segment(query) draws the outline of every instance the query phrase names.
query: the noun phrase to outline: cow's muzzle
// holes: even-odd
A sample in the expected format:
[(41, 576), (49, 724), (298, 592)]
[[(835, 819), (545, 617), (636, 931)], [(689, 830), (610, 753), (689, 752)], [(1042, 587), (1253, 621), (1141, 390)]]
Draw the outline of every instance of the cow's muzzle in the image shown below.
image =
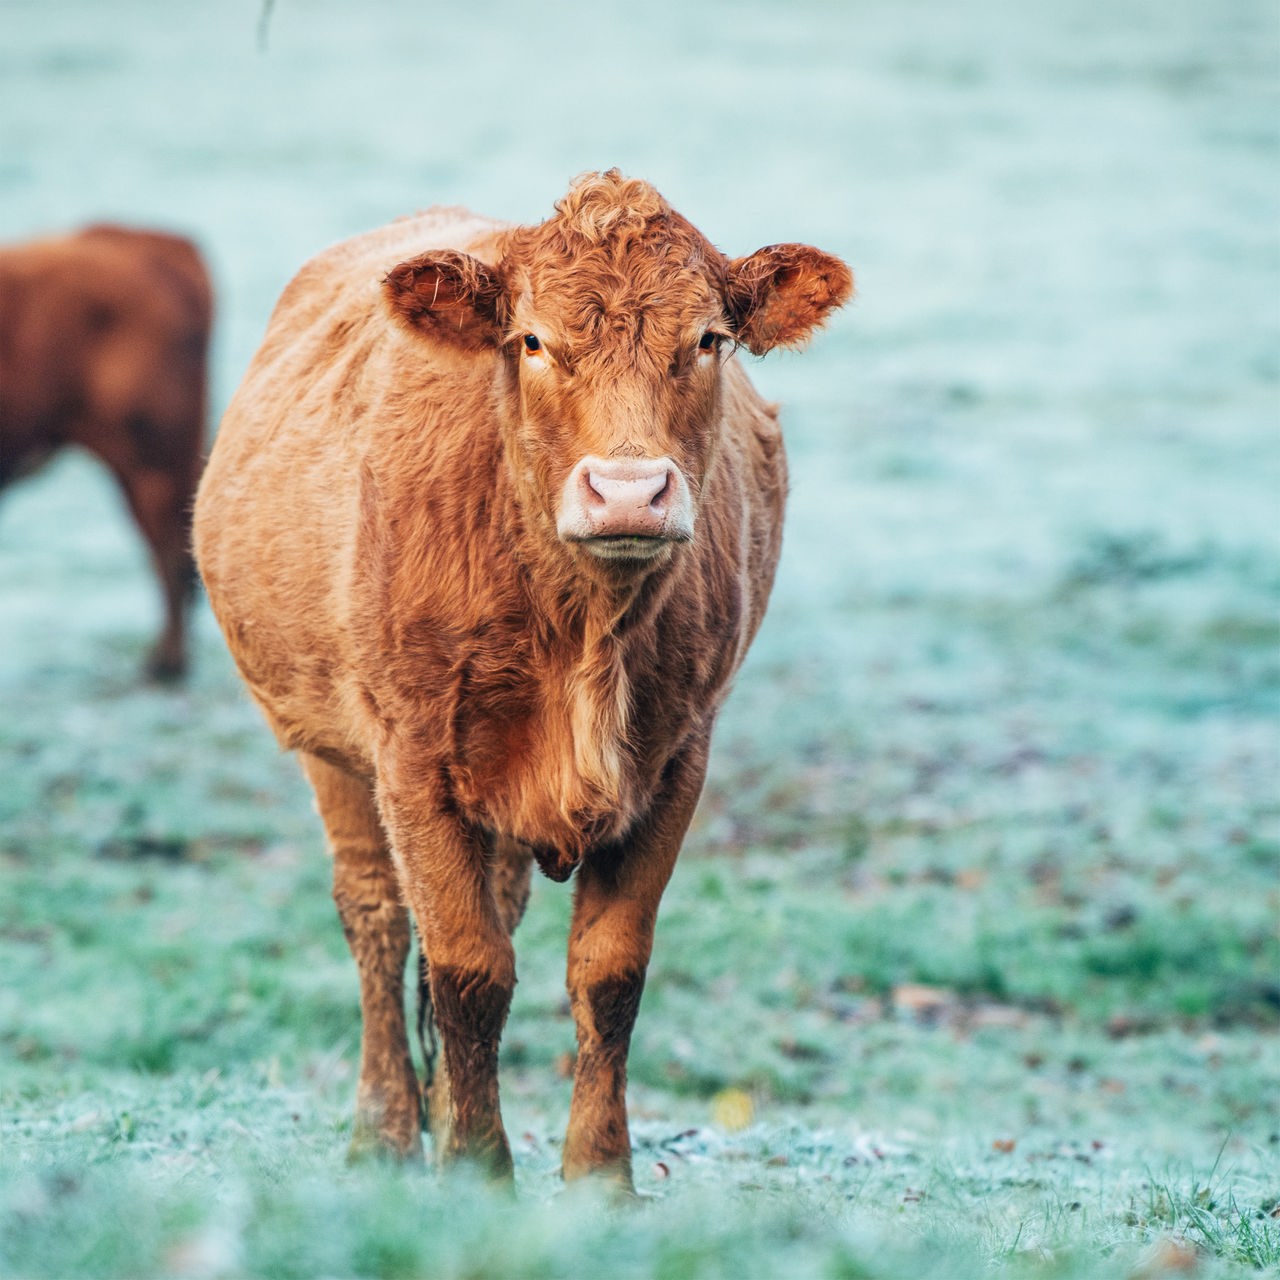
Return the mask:
[(671, 458), (628, 458), (606, 459), (589, 455), (581, 459), (568, 475), (562, 493), (557, 528), (561, 540), (582, 544), (591, 553), (605, 559), (648, 560), (670, 544), (689, 541), (693, 535), (693, 508), (689, 485)]

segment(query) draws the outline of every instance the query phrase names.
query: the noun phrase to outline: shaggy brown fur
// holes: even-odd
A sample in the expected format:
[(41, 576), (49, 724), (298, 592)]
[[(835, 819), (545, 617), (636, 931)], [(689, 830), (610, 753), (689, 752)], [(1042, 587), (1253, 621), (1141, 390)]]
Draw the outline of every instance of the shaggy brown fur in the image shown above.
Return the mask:
[(0, 248), (0, 485), (30, 472), (65, 444), (80, 445), (99, 457), (113, 472), (148, 543), (163, 592), (166, 622), (147, 664), (158, 679), (180, 676), (186, 667), (185, 616), (195, 578), (189, 547), (189, 519), (202, 458), (212, 294), (204, 263), (190, 241), (166, 234), (102, 225), (71, 235)]
[[(523, 908), (531, 857), (555, 880), (578, 872), (567, 978), (580, 1046), (564, 1163), (566, 1177), (597, 1171), (630, 1187), (624, 1065), (662, 895), (702, 785), (713, 720), (764, 611), (778, 555), (786, 478), (776, 412), (753, 391), (732, 350), (801, 342), (853, 289), (846, 266), (812, 247), (785, 244), (730, 262), (648, 185), (610, 172), (583, 176), (542, 225), (514, 228), (455, 209), (437, 209), (335, 247), (306, 266), (281, 297), (263, 345), (224, 421), (197, 501), (196, 546), (209, 595), (243, 675), (284, 745), (303, 752), (335, 858), (335, 895), (360, 972), (364, 1026), (356, 1140), (406, 1155), (419, 1151), (401, 1001), (407, 905), (419, 925), (444, 1052), (432, 1103), (437, 1151), (511, 1170), (497, 1094), (497, 1043), (516, 976), (510, 935)], [(562, 541), (556, 530), (567, 478), (583, 457), (662, 459), (693, 500), (693, 538), (625, 537)]]

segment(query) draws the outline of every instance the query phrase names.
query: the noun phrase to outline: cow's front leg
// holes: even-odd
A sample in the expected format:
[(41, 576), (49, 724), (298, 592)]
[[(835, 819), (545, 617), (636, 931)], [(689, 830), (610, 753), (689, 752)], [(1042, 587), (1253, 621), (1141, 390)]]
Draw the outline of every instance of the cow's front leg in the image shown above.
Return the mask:
[(563, 1155), (563, 1174), (567, 1180), (595, 1174), (617, 1184), (624, 1191), (632, 1191), (631, 1150), (625, 1098), (627, 1057), (651, 951), (657, 910), (695, 806), (705, 774), (706, 742), (704, 738), (669, 764), (663, 788), (645, 821), (623, 842), (591, 856), (579, 867), (569, 946), (567, 983), (577, 1028), (578, 1052), (568, 1129)]
[(398, 859), (406, 896), (416, 917), (427, 966), (432, 1015), (442, 1040), (449, 1115), (433, 1117), (432, 1135), (438, 1159), (445, 1163), (470, 1159), (499, 1179), (512, 1177), (512, 1159), (500, 1112), (498, 1084), (498, 1049), (515, 982), (514, 951), (494, 898), (490, 862), (483, 838), (441, 807), (400, 799), (393, 781), (382, 793), (382, 808)]
[[(508, 837), (495, 836), (492, 841), (490, 879), (499, 918), (509, 936), (513, 933), (523, 916), (529, 898), (532, 863), (532, 854), (528, 847)], [(435, 1058), (427, 1091), (428, 1129), (443, 1144), (452, 1124), (452, 1103), (447, 1063), (437, 1055), (430, 1055)], [(435, 1023), (431, 1003), (429, 975), (425, 964), (419, 976), (419, 1034), (423, 1041), (424, 1059), (429, 1057), (423, 1034), (425, 1027), (424, 1019), (431, 1023), (433, 1044)]]

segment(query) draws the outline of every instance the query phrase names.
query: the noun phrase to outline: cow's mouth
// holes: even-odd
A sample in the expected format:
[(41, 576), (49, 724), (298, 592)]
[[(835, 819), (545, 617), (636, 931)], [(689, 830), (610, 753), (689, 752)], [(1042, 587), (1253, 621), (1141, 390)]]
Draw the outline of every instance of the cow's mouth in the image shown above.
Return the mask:
[(651, 560), (673, 544), (673, 539), (659, 536), (641, 535), (608, 535), (579, 539), (578, 544), (598, 558), (613, 561), (644, 561)]

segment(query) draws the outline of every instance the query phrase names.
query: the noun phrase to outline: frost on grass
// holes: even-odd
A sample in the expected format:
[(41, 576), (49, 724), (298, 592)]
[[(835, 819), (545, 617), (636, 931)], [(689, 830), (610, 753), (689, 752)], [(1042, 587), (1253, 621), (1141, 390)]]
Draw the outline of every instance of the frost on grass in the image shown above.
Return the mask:
[(787, 237), (828, 245), (858, 269), (861, 299), (803, 354), (763, 361), (752, 374), (782, 404), (794, 476), (784, 556), (771, 613), (721, 720), (708, 788), (663, 910), (630, 1065), (641, 1212), (618, 1218), (562, 1189), (556, 1175), (575, 1042), (562, 991), (567, 894), (542, 884), (518, 936), (521, 972), (501, 1067), (521, 1195), (514, 1206), (430, 1175), (344, 1167), (359, 1025), (355, 976), (330, 901), (318, 826), (293, 762), (277, 754), (202, 612), (195, 678), (182, 692), (140, 690), (135, 675), (160, 606), (109, 476), (71, 456), (0, 498), (0, 875), (0, 1273), (37, 1275), (337, 1275), (898, 1276), (1251, 1274), (1277, 1268), (1280, 777), (1280, 531), (1275, 518), (1280, 333), (1273, 15), (1261, 2), (936, 6), (918, 23), (892, 6), (681, 8), (665, 2), (584, 25), (565, 12), (388, 4), (353, 21), (349, 4), (275, 11), (268, 56), (255, 51), (253, 23), (213, 5), (168, 25), (135, 0), (104, 7), (68, 0), (6, 21), (9, 128), (0, 174), (5, 239), (103, 215), (176, 226), (201, 238), (220, 278), (215, 413), (238, 380), (285, 278), (321, 245), (433, 201), (536, 219), (580, 169), (616, 163), (656, 184), (732, 254)]

